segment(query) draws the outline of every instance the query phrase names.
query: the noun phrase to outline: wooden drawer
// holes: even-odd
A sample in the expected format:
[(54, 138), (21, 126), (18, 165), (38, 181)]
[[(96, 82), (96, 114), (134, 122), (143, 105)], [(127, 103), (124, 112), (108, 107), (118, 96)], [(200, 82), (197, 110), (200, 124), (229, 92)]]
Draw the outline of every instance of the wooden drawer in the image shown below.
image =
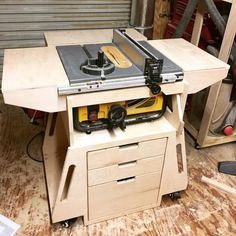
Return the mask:
[(88, 185), (91, 186), (109, 182), (125, 178), (132, 176), (136, 176), (154, 172), (161, 171), (162, 169), (163, 162), (164, 156), (160, 156), (156, 157), (153, 157), (132, 161), (116, 164), (118, 165), (113, 165), (101, 168), (93, 169), (88, 171)]
[(120, 163), (137, 160), (149, 157), (159, 156), (160, 155), (164, 155), (166, 147), (167, 138), (161, 138), (163, 139), (158, 139), (141, 142), (137, 143), (133, 143), (116, 147), (94, 151), (88, 152), (88, 168), (89, 170), (108, 166), (113, 165)]
[(106, 216), (113, 215), (125, 212), (127, 210), (134, 209), (145, 206), (149, 205), (156, 204), (158, 195), (161, 172), (154, 172), (156, 173), (147, 174), (120, 181), (114, 181), (109, 183), (93, 186), (88, 188), (89, 212), (89, 219), (91, 220), (100, 218)]

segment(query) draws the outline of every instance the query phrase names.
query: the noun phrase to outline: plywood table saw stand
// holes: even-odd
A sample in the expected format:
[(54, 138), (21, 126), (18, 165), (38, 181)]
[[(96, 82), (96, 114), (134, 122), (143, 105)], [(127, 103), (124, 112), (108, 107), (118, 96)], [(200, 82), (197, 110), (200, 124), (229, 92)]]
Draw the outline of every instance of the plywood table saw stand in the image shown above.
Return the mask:
[[(63, 84), (68, 84), (68, 80), (56, 50), (55, 45), (81, 44), (103, 42), (112, 42), (112, 30), (92, 30), (94, 31), (52, 32), (44, 33), (48, 47), (5, 50), (2, 87), (5, 103), (49, 112), (43, 147), (44, 161), (51, 217), (53, 223), (82, 216), (86, 225), (149, 208), (159, 206), (163, 195), (178, 192), (187, 188), (187, 171), (183, 125), (183, 114), (187, 94), (196, 92), (226, 77), (229, 66), (198, 48), (182, 39), (159, 40), (147, 41), (154, 47), (170, 58), (184, 70), (184, 81), (160, 85), (163, 93), (171, 96), (171, 103), (164, 116), (159, 120), (127, 126), (125, 132), (120, 129), (94, 131), (89, 135), (76, 131), (73, 126), (72, 108), (82, 106), (142, 98), (151, 96), (150, 90), (146, 87), (139, 87), (64, 96), (58, 96), (57, 87)], [(145, 40), (145, 38), (131, 28), (128, 33), (138, 40)]]

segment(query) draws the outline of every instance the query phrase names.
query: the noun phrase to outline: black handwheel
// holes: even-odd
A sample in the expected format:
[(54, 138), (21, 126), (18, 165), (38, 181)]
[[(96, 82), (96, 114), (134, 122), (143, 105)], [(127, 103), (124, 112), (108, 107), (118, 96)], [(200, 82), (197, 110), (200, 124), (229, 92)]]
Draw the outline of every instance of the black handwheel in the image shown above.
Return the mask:
[(156, 95), (160, 93), (161, 91), (161, 87), (158, 85), (153, 85), (150, 87), (152, 94)]
[(127, 113), (126, 109), (124, 109), (126, 108), (120, 105), (112, 105), (108, 113), (108, 119), (109, 123), (113, 126), (117, 126), (123, 129), (125, 129), (125, 126), (124, 121), (126, 117)]
[(86, 134), (91, 134), (91, 130), (86, 130)]

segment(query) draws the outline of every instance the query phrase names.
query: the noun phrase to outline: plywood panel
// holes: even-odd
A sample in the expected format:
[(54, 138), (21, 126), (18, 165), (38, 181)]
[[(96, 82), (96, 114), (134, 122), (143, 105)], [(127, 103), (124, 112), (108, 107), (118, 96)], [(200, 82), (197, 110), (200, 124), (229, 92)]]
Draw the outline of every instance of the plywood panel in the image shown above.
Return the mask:
[(189, 82), (188, 93), (195, 93), (213, 84), (226, 77), (228, 72), (229, 66), (225, 63), (188, 42), (183, 39), (167, 39), (163, 40), (152, 40), (148, 42), (178, 65), (184, 70), (184, 80)]
[[(55, 80), (60, 84), (64, 85), (68, 83), (68, 80), (60, 60), (57, 54), (56, 48), (52, 47), (46, 47), (42, 48), (30, 48), (25, 51), (25, 49), (21, 49), (7, 50), (5, 51), (4, 64), (5, 64), (3, 76), (4, 80), (3, 88), (11, 90), (23, 88), (25, 89), (30, 88), (48, 87), (52, 86), (57, 87)], [(21, 64), (14, 62), (16, 61), (20, 61), (27, 65), (27, 69), (22, 68)], [(40, 84), (36, 78), (35, 80), (35, 75), (37, 75), (36, 77), (40, 78)], [(13, 53), (15, 60), (10, 59)], [(21, 76), (16, 78), (14, 73)], [(13, 74), (10, 72), (14, 72)]]
[(97, 219), (105, 216), (115, 214), (118, 212), (125, 212), (126, 210), (138, 208), (147, 205), (156, 204), (158, 195), (158, 190), (161, 174), (159, 171), (154, 173), (137, 176), (130, 180), (123, 180), (120, 182), (115, 181), (110, 183), (93, 186), (88, 188), (89, 206), (89, 220)]
[(160, 157), (155, 157), (147, 158), (135, 161), (128, 162), (116, 165), (113, 165), (88, 171), (88, 185), (91, 186), (105, 183), (133, 176), (142, 175), (147, 173), (151, 173), (157, 171), (161, 171), (164, 157), (162, 156), (158, 156)]
[(98, 168), (105, 167), (112, 165), (115, 165), (129, 161), (139, 160), (143, 158), (152, 157), (159, 155), (163, 156), (165, 152), (167, 139), (165, 138), (161, 138), (163, 139), (158, 139), (150, 140), (142, 142), (132, 143), (121, 146), (98, 150), (96, 151), (88, 152), (88, 168), (89, 170)]

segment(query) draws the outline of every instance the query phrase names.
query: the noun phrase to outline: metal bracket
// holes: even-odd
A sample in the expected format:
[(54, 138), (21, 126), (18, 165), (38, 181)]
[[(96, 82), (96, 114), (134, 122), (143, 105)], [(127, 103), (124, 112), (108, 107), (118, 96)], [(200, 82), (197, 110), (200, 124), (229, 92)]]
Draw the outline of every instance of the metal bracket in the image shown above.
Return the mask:
[(147, 86), (148, 86), (153, 94), (157, 94), (161, 92), (161, 88), (158, 83), (162, 83), (162, 79), (161, 74), (163, 66), (163, 59), (146, 58), (145, 63), (145, 75), (147, 76), (146, 81)]

